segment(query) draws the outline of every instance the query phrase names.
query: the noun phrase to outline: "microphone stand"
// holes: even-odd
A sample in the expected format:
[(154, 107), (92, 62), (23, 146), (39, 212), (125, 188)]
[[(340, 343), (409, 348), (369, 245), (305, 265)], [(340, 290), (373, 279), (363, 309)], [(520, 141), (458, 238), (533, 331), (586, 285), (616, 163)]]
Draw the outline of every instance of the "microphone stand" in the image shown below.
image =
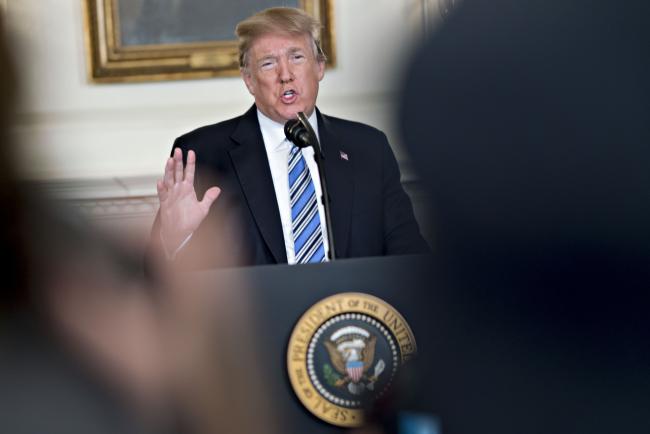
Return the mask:
[[(314, 150), (314, 158), (318, 168), (321, 190), (321, 202), (323, 205), (325, 218), (328, 242), (328, 259), (333, 262), (336, 258), (335, 251), (334, 236), (332, 228), (332, 222), (330, 208), (330, 198), (328, 193), (323, 160), (325, 159), (323, 152), (317, 137), (308, 120), (303, 112), (298, 112), (297, 116), (297, 120), (307, 133), (307, 137), (305, 137), (304, 131), (297, 132), (297, 140), (288, 139), (295, 143), (299, 147), (313, 146)], [(285, 126), (285, 132), (288, 130)]]

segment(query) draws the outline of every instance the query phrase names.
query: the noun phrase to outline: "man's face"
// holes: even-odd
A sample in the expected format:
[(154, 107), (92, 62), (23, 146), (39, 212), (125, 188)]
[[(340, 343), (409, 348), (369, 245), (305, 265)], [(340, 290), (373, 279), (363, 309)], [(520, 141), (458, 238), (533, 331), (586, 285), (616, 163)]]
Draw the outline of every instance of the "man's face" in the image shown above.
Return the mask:
[(295, 119), (298, 112), (303, 112), (309, 117), (313, 111), (315, 106), (320, 81), (324, 75), (324, 62), (317, 60), (310, 37), (306, 35), (292, 35), (268, 34), (260, 37), (254, 41), (248, 52), (247, 66), (242, 71), (242, 76), (250, 93), (254, 96), (257, 107), (263, 114), (279, 123), (285, 123), (291, 119)]

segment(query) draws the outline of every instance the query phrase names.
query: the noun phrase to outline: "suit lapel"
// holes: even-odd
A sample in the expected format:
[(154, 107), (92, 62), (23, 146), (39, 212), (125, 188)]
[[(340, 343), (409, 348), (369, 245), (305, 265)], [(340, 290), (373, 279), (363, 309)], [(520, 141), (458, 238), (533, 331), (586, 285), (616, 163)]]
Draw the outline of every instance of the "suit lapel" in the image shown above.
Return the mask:
[(267, 156), (257, 117), (256, 107), (252, 106), (242, 117), (239, 124), (231, 137), (238, 145), (229, 151), (237, 175), (246, 200), (259, 230), (264, 240), (278, 263), (286, 263), (287, 261), (281, 222)]
[(318, 119), (320, 142), (323, 150), (326, 180), (330, 197), (330, 205), (336, 252), (337, 256), (345, 257), (347, 250), (351, 218), (353, 194), (354, 190), (352, 164), (345, 146), (332, 123), (329, 119), (318, 111)]

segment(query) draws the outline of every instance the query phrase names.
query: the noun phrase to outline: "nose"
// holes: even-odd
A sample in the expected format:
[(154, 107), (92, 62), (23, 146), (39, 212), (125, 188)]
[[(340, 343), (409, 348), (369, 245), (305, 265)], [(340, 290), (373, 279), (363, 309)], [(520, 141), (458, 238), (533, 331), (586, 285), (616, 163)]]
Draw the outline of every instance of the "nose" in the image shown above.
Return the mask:
[(285, 84), (289, 83), (294, 80), (293, 72), (292, 72), (290, 64), (286, 59), (282, 59), (279, 63), (279, 68), (278, 73), (281, 84)]

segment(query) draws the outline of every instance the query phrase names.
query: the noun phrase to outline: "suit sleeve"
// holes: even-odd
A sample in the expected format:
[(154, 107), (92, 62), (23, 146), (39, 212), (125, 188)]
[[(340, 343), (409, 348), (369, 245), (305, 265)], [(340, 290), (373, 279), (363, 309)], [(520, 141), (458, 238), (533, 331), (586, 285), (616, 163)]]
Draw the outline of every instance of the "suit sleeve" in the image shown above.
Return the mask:
[(429, 253), (430, 249), (420, 232), (419, 227), (414, 215), (412, 204), (401, 183), (399, 167), (385, 135), (382, 134), (383, 200), (384, 242), (384, 255), (418, 254)]

